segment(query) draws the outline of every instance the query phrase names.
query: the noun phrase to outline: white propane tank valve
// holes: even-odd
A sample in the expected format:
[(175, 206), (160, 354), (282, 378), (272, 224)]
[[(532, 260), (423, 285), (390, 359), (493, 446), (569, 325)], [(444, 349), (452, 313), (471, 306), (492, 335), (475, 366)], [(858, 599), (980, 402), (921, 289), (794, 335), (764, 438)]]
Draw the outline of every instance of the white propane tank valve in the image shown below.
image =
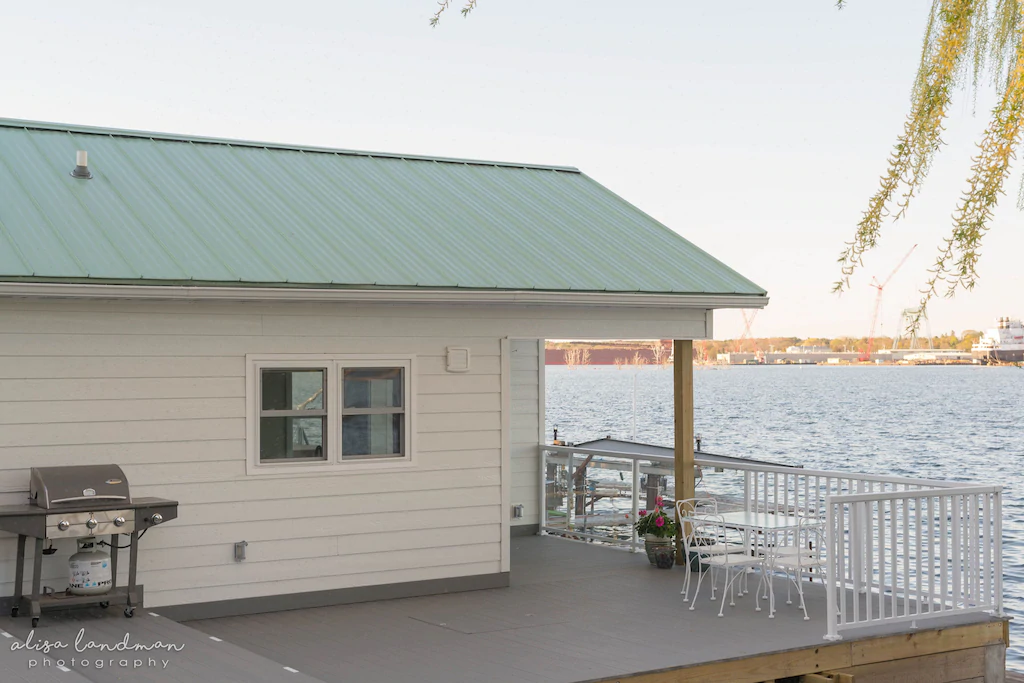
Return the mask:
[(69, 559), (69, 592), (78, 595), (99, 595), (111, 591), (112, 585), (111, 560), (110, 555), (97, 547), (97, 540), (93, 537), (77, 539), (78, 551)]

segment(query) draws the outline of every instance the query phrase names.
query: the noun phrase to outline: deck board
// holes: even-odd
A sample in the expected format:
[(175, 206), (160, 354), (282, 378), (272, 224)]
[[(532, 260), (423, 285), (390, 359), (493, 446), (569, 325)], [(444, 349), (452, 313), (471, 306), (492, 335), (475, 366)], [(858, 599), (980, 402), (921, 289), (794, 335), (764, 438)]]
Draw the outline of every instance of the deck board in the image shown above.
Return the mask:
[[(711, 602), (705, 588), (693, 612), (679, 595), (683, 577), (682, 569), (660, 570), (651, 567), (644, 556), (550, 537), (513, 537), (511, 588), (188, 622), (190, 626), (279, 660), (292, 656), (303, 670), (326, 682), (400, 683), (404, 681), (573, 683), (824, 644), (824, 590), (820, 584), (805, 584), (811, 621), (804, 621), (796, 604), (785, 606), (785, 584), (778, 581), (779, 601), (777, 618), (768, 620), (767, 611), (755, 612), (753, 591), (726, 609), (726, 617), (717, 618), (719, 602)], [(849, 638), (907, 631), (905, 626), (865, 629)], [(988, 619), (977, 614), (944, 621), (943, 625)]]
[[(81, 627), (96, 642), (116, 643), (128, 632), (133, 643), (170, 642), (186, 645), (181, 653), (164, 653), (168, 668), (131, 670), (69, 666), (70, 671), (27, 666), (31, 653), (11, 652), (7, 643), (28, 636), (29, 619), (0, 618), (0, 629), (14, 638), (0, 638), (0, 681), (18, 683), (190, 683), (197, 681), (260, 683), (579, 683), (769, 653), (818, 647), (824, 644), (824, 590), (820, 584), (806, 584), (811, 621), (804, 621), (796, 605), (784, 605), (785, 585), (779, 582), (779, 613), (775, 619), (754, 611), (754, 593), (745, 596), (720, 619), (706, 589), (692, 612), (679, 594), (684, 571), (654, 569), (642, 555), (548, 537), (513, 537), (511, 586), (506, 588), (178, 623), (142, 609), (129, 621), (116, 610), (86, 610), (44, 617), (35, 637), (71, 641)], [(896, 625), (848, 634), (847, 639), (910, 631)], [(927, 622), (928, 628), (990, 619), (983, 615), (966, 615), (942, 622)]]
[[(51, 660), (62, 658), (68, 671), (40, 665), (30, 669), (27, 662), (31, 659), (42, 660), (43, 654), (21, 650), (12, 652), (8, 643), (16, 639), (24, 642), (32, 629), (28, 618), (0, 618), (0, 629), (14, 637), (0, 642), (0, 680), (33, 683), (192, 683), (199, 681), (216, 681), (220, 683), (280, 683), (285, 680), (296, 683), (323, 683), (307, 674), (286, 672), (283, 665), (232, 643), (213, 641), (207, 634), (144, 610), (137, 610), (134, 618), (127, 620), (113, 607), (109, 610), (90, 609), (45, 615), (35, 630), (34, 643), (46, 640), (65, 643), (68, 647), (53, 650), (48, 656)], [(76, 652), (73, 644), (79, 630), (85, 628), (85, 641), (115, 645), (129, 633), (130, 642), (149, 645), (159, 642), (185, 646), (178, 652)], [(142, 667), (121, 667), (121, 659), (145, 661)], [(108, 661), (102, 669), (80, 663), (83, 658), (93, 662), (98, 659)], [(149, 667), (150, 657), (158, 663)]]

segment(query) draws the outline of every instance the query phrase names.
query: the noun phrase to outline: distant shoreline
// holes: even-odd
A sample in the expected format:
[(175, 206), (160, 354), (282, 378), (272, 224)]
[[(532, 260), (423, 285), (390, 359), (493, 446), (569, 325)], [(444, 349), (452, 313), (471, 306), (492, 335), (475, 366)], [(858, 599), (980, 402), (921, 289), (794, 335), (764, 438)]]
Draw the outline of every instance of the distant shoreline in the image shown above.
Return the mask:
[[(813, 340), (824, 344), (780, 344), (791, 340), (773, 339), (774, 344), (768, 344), (766, 340), (741, 340), (733, 342), (702, 340), (694, 341), (694, 362), (699, 365), (836, 365), (848, 366), (869, 365), (976, 365), (971, 347), (962, 341), (954, 347), (951, 336), (946, 336), (943, 344), (935, 344), (933, 348), (908, 348), (902, 344), (898, 349), (880, 339), (871, 344), (870, 360), (863, 360), (866, 356), (867, 341), (830, 349), (829, 340)], [(583, 365), (608, 366), (671, 365), (673, 346), (670, 340), (646, 342), (628, 341), (592, 342), (548, 342), (545, 349), (545, 365), (579, 366)], [(988, 363), (995, 365), (1014, 363)]]

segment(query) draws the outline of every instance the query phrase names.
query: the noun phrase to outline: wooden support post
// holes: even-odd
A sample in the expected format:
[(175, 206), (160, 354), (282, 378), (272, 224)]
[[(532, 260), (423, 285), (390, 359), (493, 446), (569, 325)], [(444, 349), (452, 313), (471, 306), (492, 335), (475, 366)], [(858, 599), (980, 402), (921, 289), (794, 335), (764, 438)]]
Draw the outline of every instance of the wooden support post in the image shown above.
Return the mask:
[[(692, 340), (673, 340), (674, 404), (674, 422), (675, 432), (674, 453), (675, 499), (682, 500), (695, 497), (694, 432), (693, 346)], [(682, 530), (681, 525), (677, 532), (677, 564), (686, 561), (683, 557)]]

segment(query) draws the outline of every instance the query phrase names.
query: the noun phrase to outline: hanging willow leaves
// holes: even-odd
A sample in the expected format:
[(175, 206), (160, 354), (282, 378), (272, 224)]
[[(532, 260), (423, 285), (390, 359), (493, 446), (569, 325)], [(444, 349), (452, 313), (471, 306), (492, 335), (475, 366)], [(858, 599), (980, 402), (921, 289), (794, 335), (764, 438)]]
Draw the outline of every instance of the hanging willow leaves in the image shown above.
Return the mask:
[[(430, 18), (430, 27), (436, 27), (440, 20), (442, 14), (449, 9), (452, 0), (438, 0), (437, 4), (438, 8), (434, 15)], [(466, 16), (474, 10), (478, 0), (468, 0), (460, 11), (463, 16)]]
[[(972, 163), (970, 179), (953, 214), (953, 234), (943, 242), (922, 293), (921, 315), (936, 293), (952, 296), (958, 288), (972, 289), (978, 281), (977, 265), (982, 238), (986, 233), (1021, 138), (1024, 111), (1024, 36), (1021, 0), (997, 0), (991, 8), (986, 0), (934, 0), (926, 27), (920, 62), (911, 97), (911, 110), (889, 159), (878, 190), (870, 199), (852, 240), (838, 257), (842, 275), (833, 290), (839, 292), (849, 287), (851, 275), (863, 264), (863, 255), (877, 245), (882, 224), (888, 217), (897, 220), (904, 217), (911, 200), (919, 190), (943, 141), (941, 137), (954, 90), (970, 86), (975, 93), (987, 78), (1002, 93)], [(1024, 207), (1024, 184), (1017, 200)]]
[(947, 296), (951, 294), (959, 287), (972, 290), (978, 278), (976, 267), (981, 239), (988, 229), (988, 224), (1010, 170), (1010, 162), (1015, 156), (1015, 148), (1019, 144), (1024, 123), (1024, 43), (1017, 49), (1017, 60), (1008, 80), (1000, 102), (993, 111), (993, 118), (983, 137), (978, 153), (973, 159), (971, 177), (954, 214), (954, 229), (951, 237), (947, 238), (933, 267), (922, 305), (937, 293), (941, 283), (945, 283)]

